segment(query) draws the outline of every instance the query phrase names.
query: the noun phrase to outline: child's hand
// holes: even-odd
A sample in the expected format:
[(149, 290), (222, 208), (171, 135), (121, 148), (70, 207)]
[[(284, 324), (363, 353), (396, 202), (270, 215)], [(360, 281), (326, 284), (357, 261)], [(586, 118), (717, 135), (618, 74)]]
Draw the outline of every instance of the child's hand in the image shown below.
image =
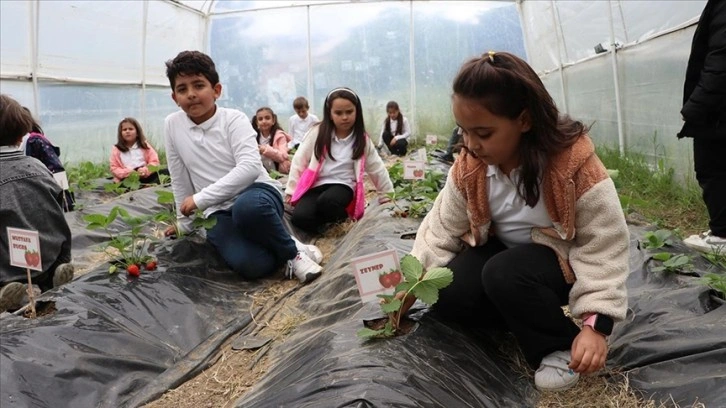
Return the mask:
[(187, 196), (183, 201), (180, 208), (181, 213), (185, 216), (191, 216), (196, 209), (198, 208), (195, 202), (194, 201), (193, 196)]
[(284, 203), (286, 204), (290, 204), (291, 202), (291, 195), (287, 194), (286, 194), (284, 198)]
[(266, 146), (262, 145), (259, 145), (259, 152), (260, 154), (264, 154), (266, 150)]
[(608, 349), (607, 341), (605, 336), (595, 331), (590, 326), (584, 326), (580, 333), (573, 342), (571, 352), (571, 362), (568, 367), (579, 374), (589, 374), (595, 372), (604, 367), (607, 355)]
[(391, 200), (388, 196), (379, 196), (378, 199), (378, 203), (380, 204), (384, 204), (392, 201)]
[(164, 236), (169, 237), (176, 237), (177, 235), (177, 231), (175, 226), (173, 225), (169, 225), (164, 232)]
[(149, 175), (149, 171), (147, 167), (143, 166), (137, 169), (138, 172), (141, 177), (146, 177)]

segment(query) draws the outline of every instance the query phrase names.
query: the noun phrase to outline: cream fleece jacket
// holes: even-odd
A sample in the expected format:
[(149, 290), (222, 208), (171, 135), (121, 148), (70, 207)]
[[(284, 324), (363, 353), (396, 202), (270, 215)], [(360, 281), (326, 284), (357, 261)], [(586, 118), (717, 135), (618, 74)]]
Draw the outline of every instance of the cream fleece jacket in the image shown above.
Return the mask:
[[(569, 297), (570, 312), (578, 319), (585, 313), (601, 313), (618, 320), (624, 319), (627, 307), (625, 281), (629, 272), (629, 233), (615, 187), (604, 166), (594, 152), (594, 146), (588, 136), (583, 136), (569, 148), (554, 157), (542, 181), (542, 196), (554, 228), (532, 228), (532, 238), (535, 243), (546, 245), (556, 252), (566, 281), (573, 284)], [(420, 226), (411, 254), (419, 259), (426, 268), (445, 266), (465, 245), (474, 246), (483, 245), (492, 233), (487, 191), (486, 164), (463, 150), (450, 170), (447, 182)]]

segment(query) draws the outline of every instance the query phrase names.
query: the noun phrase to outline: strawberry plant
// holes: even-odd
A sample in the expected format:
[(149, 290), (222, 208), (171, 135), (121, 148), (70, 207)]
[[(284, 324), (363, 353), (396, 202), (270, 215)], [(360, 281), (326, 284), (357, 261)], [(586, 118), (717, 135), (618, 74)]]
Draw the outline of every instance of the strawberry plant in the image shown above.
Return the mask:
[[(450, 269), (441, 267), (425, 271), (421, 263), (411, 255), (407, 255), (402, 258), (400, 271), (394, 270), (381, 276), (386, 279), (387, 284), (392, 284), (392, 279), (402, 279), (401, 283), (395, 284), (395, 295), (378, 295), (381, 300), (381, 310), (388, 316), (385, 325), (379, 329), (364, 328), (357, 331), (358, 336), (364, 338), (391, 337), (397, 335), (401, 327), (401, 318), (410, 305), (410, 301), (416, 298), (428, 305), (434, 305), (438, 300), (439, 291), (452, 283), (453, 279), (453, 273)], [(387, 286), (382, 281), (381, 285)]]
[(423, 180), (407, 180), (403, 178), (403, 162), (398, 162), (389, 168), (389, 175), (392, 181), (394, 188), (394, 192), (386, 194), (394, 205), (394, 215), (404, 218), (408, 217), (415, 218), (422, 218), (431, 210), (434, 201), (444, 184), (444, 173), (432, 171), (427, 172)]
[(726, 300), (726, 275), (722, 275), (714, 273), (709, 273), (702, 278), (702, 283), (713, 289), (720, 298)]
[[(177, 216), (175, 202), (173, 193), (167, 190), (156, 190), (157, 198), (157, 202), (165, 207), (153, 215), (152, 218), (155, 222), (167, 225), (176, 225)], [(205, 218), (203, 212), (200, 210), (195, 210), (192, 225), (193, 229), (201, 228), (210, 229), (216, 225), (216, 218)], [(178, 237), (182, 235), (180, 229), (176, 228)]]
[(654, 259), (662, 262), (662, 266), (655, 267), (651, 269), (654, 272), (663, 271), (667, 273), (673, 273), (693, 269), (692, 260), (690, 256), (682, 254), (678, 254), (674, 255), (667, 252), (663, 252), (652, 255)]
[(671, 239), (673, 235), (671, 231), (662, 229), (654, 232), (646, 232), (644, 235), (644, 239), (641, 243), (644, 249), (656, 249), (661, 248), (667, 245), (670, 246), (673, 244)]
[(93, 181), (97, 179), (109, 177), (110, 171), (107, 164), (95, 164), (89, 161), (85, 161), (73, 166), (65, 166), (70, 186), (70, 191), (83, 190), (88, 190), (92, 188), (94, 184)]
[(107, 192), (112, 192), (120, 195), (121, 194), (131, 191), (137, 191), (141, 186), (140, 176), (138, 172), (134, 171), (129, 174), (129, 176), (117, 183), (109, 183), (104, 185), (104, 190)]
[[(119, 254), (121, 259), (116, 264), (126, 268), (132, 265), (141, 265), (154, 259), (144, 251), (149, 237), (142, 232), (149, 220), (149, 216), (135, 217), (131, 216), (126, 210), (118, 206), (114, 206), (107, 215), (103, 214), (90, 214), (83, 216), (84, 220), (88, 223), (87, 228), (90, 230), (102, 229), (109, 235), (110, 241), (105, 244), (104, 251), (109, 255), (113, 257)], [(131, 228), (129, 231), (116, 233), (110, 229), (110, 225), (118, 218)], [(109, 270), (110, 273), (114, 273), (116, 269), (112, 266)], [(115, 249), (117, 254), (109, 251), (109, 248)]]

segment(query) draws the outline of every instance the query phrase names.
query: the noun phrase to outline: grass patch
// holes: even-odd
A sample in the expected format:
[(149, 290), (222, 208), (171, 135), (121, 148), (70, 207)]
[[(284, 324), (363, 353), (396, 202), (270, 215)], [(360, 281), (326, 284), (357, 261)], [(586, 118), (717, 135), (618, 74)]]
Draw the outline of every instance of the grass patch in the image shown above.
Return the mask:
[(698, 185), (692, 177), (679, 180), (672, 168), (666, 168), (661, 161), (656, 167), (649, 164), (642, 154), (631, 153), (621, 156), (618, 150), (605, 147), (597, 147), (597, 153), (607, 168), (620, 171), (614, 181), (624, 210), (626, 214), (638, 213), (661, 229), (671, 229), (681, 236), (699, 233), (707, 229), (709, 219), (706, 207), (701, 197), (702, 191)]

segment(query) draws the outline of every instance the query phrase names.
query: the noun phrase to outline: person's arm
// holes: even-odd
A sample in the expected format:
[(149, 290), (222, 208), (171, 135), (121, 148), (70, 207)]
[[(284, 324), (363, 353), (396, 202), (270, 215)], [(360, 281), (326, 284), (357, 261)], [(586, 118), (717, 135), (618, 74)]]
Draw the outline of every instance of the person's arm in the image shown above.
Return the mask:
[(186, 197), (194, 195), (194, 189), (190, 174), (183, 160), (179, 154), (174, 142), (173, 130), (170, 125), (170, 119), (168, 116), (165, 121), (164, 136), (168, 168), (171, 179), (171, 185), (174, 196), (177, 216), (177, 226), (183, 234), (192, 230), (192, 219), (184, 216), (181, 212), (182, 203)]
[[(629, 272), (629, 234), (615, 186), (610, 178), (606, 178), (594, 185), (577, 199), (575, 206), (575, 228), (576, 234), (573, 247), (569, 250), (569, 262), (577, 278), (569, 294), (569, 304), (572, 315), (579, 318), (588, 313), (597, 313), (606, 315), (617, 321), (626, 318), (627, 300), (625, 282)], [(594, 156), (589, 160), (599, 160)], [(587, 174), (596, 174), (593, 170)]]
[(148, 141), (147, 143), (148, 149), (144, 149), (144, 154), (147, 167), (148, 166), (159, 166), (160, 164), (159, 158), (157, 153), (153, 147)]
[(389, 193), (394, 191), (393, 186), (388, 171), (369, 137), (367, 138), (367, 142), (365, 154), (366, 155), (365, 168), (365, 172), (369, 175), (379, 194)]
[(386, 123), (386, 119), (384, 119), (379, 136), (379, 140), (377, 144), (377, 148), (382, 148), (385, 143), (383, 136), (385, 132), (386, 127), (385, 125)]
[(698, 83), (681, 110), (685, 122), (706, 123), (711, 119), (721, 114), (725, 106), (726, 96), (726, 1), (715, 1), (711, 14), (712, 18), (708, 26), (709, 37), (708, 42), (708, 51), (700, 75)]
[(218, 180), (204, 188), (193, 196), (194, 202), (198, 208), (203, 210), (213, 205), (229, 200), (251, 185), (260, 175), (260, 155), (255, 132), (250, 122), (242, 112), (237, 111), (227, 117), (225, 136), (228, 142), (236, 164), (228, 173)]
[(410, 254), (417, 258), (426, 269), (445, 266), (458, 253), (463, 249), (464, 245), (461, 239), (470, 229), (466, 200), (453, 181), (456, 164), (450, 170), (445, 185), (437, 197), (430, 212), (426, 215), (419, 228)]
[(293, 141), (299, 141), (295, 139), (296, 137), (296, 132), (295, 128), (297, 127), (297, 122), (296, 118), (298, 117), (296, 113), (295, 115), (291, 116), (289, 120), (289, 133), (292, 137)]
[(285, 190), (285, 195), (293, 195), (299, 179), (304, 170), (309, 166), (312, 157), (314, 153), (314, 147), (318, 134), (319, 126), (315, 126), (309, 130), (303, 142), (299, 146), (297, 151), (294, 155), (288, 177), (288, 181)]
[(272, 160), (277, 163), (281, 163), (288, 160), (289, 157), (288, 152), (288, 145), (289, 137), (283, 130), (278, 130), (272, 138), (273, 142), (272, 146), (264, 146), (262, 153), (262, 155)]
[(410, 136), (411, 134), (411, 130), (410, 125), (407, 119), (408, 118), (403, 117), (402, 120), (403, 121), (402, 130), (403, 133), (394, 137), (396, 141), (403, 139), (407, 140)]
[(122, 180), (128, 177), (134, 170), (130, 168), (125, 167), (121, 160), (120, 156), (121, 152), (115, 145), (112, 148), (110, 159), (110, 169), (114, 177), (118, 180)]

